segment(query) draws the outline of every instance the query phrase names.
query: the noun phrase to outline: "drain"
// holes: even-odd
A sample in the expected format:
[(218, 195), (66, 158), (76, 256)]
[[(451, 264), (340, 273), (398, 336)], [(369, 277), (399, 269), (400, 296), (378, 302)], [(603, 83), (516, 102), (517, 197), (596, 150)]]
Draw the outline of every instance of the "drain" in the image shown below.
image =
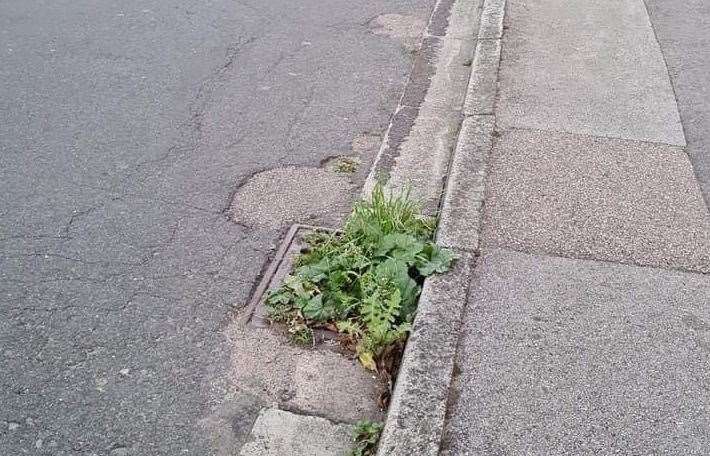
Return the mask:
[[(249, 303), (246, 314), (246, 323), (251, 326), (261, 328), (270, 326), (267, 315), (265, 300), (269, 291), (278, 288), (286, 276), (292, 272), (296, 258), (307, 245), (305, 239), (309, 234), (317, 232), (326, 232), (331, 233), (337, 231), (330, 228), (300, 224), (294, 224), (290, 228), (280, 245), (275, 256), (266, 271)], [(326, 338), (330, 338), (327, 334), (323, 334)]]

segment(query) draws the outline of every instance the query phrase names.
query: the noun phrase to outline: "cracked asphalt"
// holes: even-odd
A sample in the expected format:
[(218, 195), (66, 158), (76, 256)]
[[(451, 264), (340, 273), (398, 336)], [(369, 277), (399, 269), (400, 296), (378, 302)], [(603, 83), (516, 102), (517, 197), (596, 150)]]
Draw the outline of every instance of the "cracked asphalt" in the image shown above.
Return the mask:
[[(231, 220), (232, 195), (255, 173), (284, 166), (317, 167), (330, 156), (349, 154), (358, 135), (382, 135), (413, 62), (402, 29), (371, 30), (380, 14), (399, 14), (405, 22), (423, 23), (428, 16), (432, 0), (347, 0), (173, 1), (3, 0), (0, 4), (0, 398), (0, 454), (164, 455), (217, 453), (212, 435), (201, 425), (233, 389), (226, 374), (231, 347), (222, 332), (245, 302), (284, 227), (255, 225)], [(373, 159), (374, 149), (360, 156), (366, 168)]]

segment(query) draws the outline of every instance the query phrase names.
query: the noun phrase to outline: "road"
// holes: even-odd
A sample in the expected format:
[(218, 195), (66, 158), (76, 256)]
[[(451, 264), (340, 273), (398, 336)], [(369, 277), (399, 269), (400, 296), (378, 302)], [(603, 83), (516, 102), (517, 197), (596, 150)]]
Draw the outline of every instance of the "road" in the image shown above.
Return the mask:
[(681, 1), (677, 0), (645, 0), (655, 33), (664, 55), (674, 88), (688, 146), (687, 150), (701, 186), (706, 203), (710, 204), (710, 10), (710, 4), (702, 0)]
[[(364, 134), (379, 139), (397, 102), (411, 65), (412, 32), (427, 19), (432, 0), (300, 0), (102, 1), (75, 0), (0, 0), (0, 404), (0, 454), (165, 455), (214, 453), (214, 441), (199, 424), (231, 392), (226, 373), (231, 348), (222, 331), (246, 300), (284, 226), (231, 219), (234, 193), (255, 173), (285, 166), (318, 167), (329, 156), (352, 153), (353, 142)], [(360, 155), (365, 168), (375, 152), (369, 148)]]

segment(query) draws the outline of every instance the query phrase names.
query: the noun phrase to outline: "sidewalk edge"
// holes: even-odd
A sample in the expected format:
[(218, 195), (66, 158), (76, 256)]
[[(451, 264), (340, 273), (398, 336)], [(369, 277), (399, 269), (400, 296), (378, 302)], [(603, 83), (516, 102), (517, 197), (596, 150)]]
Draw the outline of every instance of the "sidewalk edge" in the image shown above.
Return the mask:
[(496, 96), (505, 0), (486, 0), (481, 14), (479, 35), (464, 105), (464, 118), (455, 148), (441, 208), (437, 244), (453, 249), (459, 258), (451, 272), (426, 279), (420, 299), (418, 311), (405, 352), (378, 449), (378, 456), (438, 455), (442, 443), (449, 390), (453, 376), (460, 321), (466, 302), (470, 280), (479, 250), (479, 234), (485, 201), (485, 185), (495, 123), (493, 104)]

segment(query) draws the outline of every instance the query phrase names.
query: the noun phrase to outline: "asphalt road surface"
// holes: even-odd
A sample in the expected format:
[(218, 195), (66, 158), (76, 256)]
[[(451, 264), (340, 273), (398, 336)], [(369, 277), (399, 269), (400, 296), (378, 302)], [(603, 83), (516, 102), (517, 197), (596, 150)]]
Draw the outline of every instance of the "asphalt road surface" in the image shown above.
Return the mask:
[(364, 132), (382, 133), (408, 75), (412, 58), (395, 34), (372, 32), (373, 19), (385, 13), (427, 19), (432, 0), (381, 0), (210, 0), (192, 1), (0, 0), (0, 454), (166, 455), (214, 453), (213, 441), (198, 424), (230, 391), (224, 372), (231, 349), (220, 334), (236, 307), (243, 305), (280, 232), (275, 228), (256, 228), (228, 220), (227, 212), (234, 190), (256, 172), (287, 165), (316, 167), (328, 156), (348, 153), (353, 139)]
[(706, 203), (710, 205), (710, 3), (704, 0), (646, 0), (647, 6), (653, 27), (665, 58), (674, 88), (688, 146), (687, 150), (699, 181)]

